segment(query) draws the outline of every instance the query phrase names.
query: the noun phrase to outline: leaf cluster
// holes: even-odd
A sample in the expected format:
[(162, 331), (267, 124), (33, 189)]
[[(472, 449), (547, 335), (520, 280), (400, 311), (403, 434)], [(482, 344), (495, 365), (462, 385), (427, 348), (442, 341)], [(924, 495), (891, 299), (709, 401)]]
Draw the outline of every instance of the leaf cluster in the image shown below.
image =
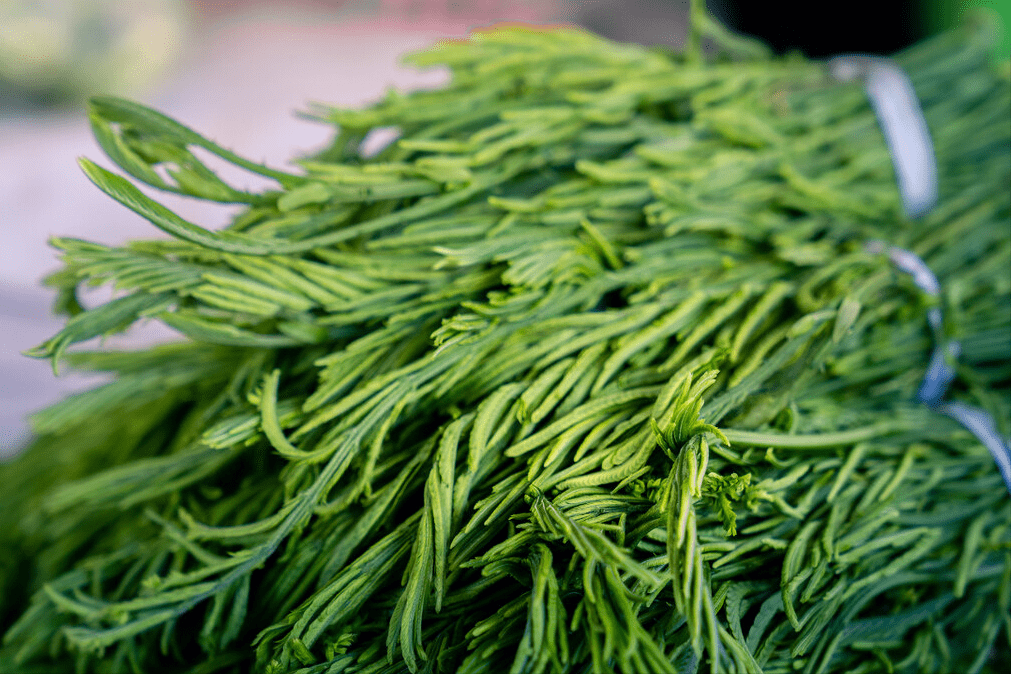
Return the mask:
[[(498, 28), (418, 54), (416, 63), (449, 65), (454, 77), (444, 90), (391, 95), (366, 110), (315, 109), (338, 130), (331, 146), (290, 173), (248, 161), (155, 111), (120, 99), (96, 99), (89, 114), (101, 147), (123, 172), (153, 188), (246, 207), (220, 232), (186, 221), (112, 171), (82, 162), (94, 184), (174, 238), (111, 247), (69, 238), (54, 239), (66, 266), (49, 278), (68, 323), (31, 354), (114, 374), (112, 383), (70, 398), (36, 416), (37, 439), (20, 458), (0, 468), (0, 544), (11, 553), (0, 565), (0, 662), (11, 671), (353, 674), (408, 672), (902, 672), (991, 671), (1011, 647), (1011, 509), (991, 457), (973, 436), (913, 400), (934, 339), (919, 291), (862, 243), (880, 237), (917, 252), (941, 278), (949, 330), (966, 347), (953, 393), (1006, 421), (1011, 399), (1005, 335), (1011, 331), (1007, 184), (1011, 177), (1010, 85), (986, 67), (990, 52), (982, 31), (945, 34), (900, 56), (917, 89), (937, 147), (942, 189), (939, 208), (915, 224), (903, 219), (887, 152), (862, 90), (829, 82), (818, 63), (774, 58), (701, 17), (694, 25), (696, 48), (683, 56), (612, 43), (578, 30)], [(78, 351), (70, 348), (150, 317), (179, 330), (184, 341), (140, 352)], [(218, 179), (211, 162), (222, 160), (276, 182), (278, 188), (253, 195)], [(108, 283), (118, 292), (112, 301), (86, 309), (76, 298), (80, 284)], [(368, 133), (395, 126), (400, 137), (372, 158), (358, 152)], [(701, 35), (723, 40), (725, 54), (703, 59)]]

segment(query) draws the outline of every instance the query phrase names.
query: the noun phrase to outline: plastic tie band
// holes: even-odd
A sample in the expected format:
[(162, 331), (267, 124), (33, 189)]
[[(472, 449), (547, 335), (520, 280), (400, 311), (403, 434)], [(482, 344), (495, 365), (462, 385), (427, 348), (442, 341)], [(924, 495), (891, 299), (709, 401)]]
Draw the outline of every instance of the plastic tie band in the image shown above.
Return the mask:
[[(922, 216), (932, 209), (938, 197), (937, 165), (931, 138), (917, 97), (911, 83), (903, 70), (889, 59), (859, 55), (846, 55), (832, 58), (828, 64), (831, 74), (839, 81), (863, 80), (865, 90), (889, 148), (905, 213), (910, 218)], [(945, 339), (942, 310), (937, 306), (928, 309), (927, 317), (934, 337), (935, 347), (917, 395), (918, 400), (929, 408), (955, 420), (977, 437), (990, 453), (1011, 495), (1011, 439), (1002, 437), (992, 416), (986, 411), (958, 401), (944, 401), (944, 396), (956, 375), (955, 365), (962, 349), (958, 341)], [(897, 269), (911, 276), (915, 284), (929, 296), (940, 299), (940, 285), (936, 276), (924, 261), (913, 252), (877, 240), (866, 244), (867, 253), (886, 254)]]
[[(931, 409), (954, 419), (975, 435), (989, 451), (1001, 474), (1010, 495), (1011, 493), (1011, 440), (1001, 437), (993, 417), (984, 410), (956, 401), (943, 401), (944, 395), (956, 375), (954, 365), (961, 351), (960, 344), (955, 340), (945, 339), (943, 332), (943, 316), (940, 308), (935, 306), (928, 311), (927, 317), (933, 333), (935, 344), (930, 361), (917, 395), (918, 400)], [(940, 288), (937, 278), (922, 259), (910, 251), (873, 240), (866, 245), (867, 252), (874, 254), (885, 254), (897, 269), (910, 275), (917, 286), (931, 297), (940, 298)]]
[(858, 78), (863, 80), (865, 90), (874, 111), (890, 152), (906, 215), (911, 218), (919, 217), (933, 208), (938, 196), (938, 176), (932, 141), (927, 124), (913, 86), (905, 72), (890, 59), (859, 55), (845, 55), (832, 58), (828, 64), (831, 73), (838, 81), (851, 81)]

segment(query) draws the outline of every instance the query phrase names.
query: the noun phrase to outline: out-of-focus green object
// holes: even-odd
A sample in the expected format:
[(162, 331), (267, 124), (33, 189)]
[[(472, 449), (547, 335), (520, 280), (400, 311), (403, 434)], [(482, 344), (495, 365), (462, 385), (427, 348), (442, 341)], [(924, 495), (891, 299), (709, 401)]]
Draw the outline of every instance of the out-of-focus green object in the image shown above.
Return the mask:
[(934, 33), (943, 31), (959, 24), (964, 18), (966, 13), (983, 9), (991, 11), (1000, 17), (999, 23), (1001, 34), (994, 51), (994, 59), (998, 61), (1007, 61), (1011, 56), (1011, 0), (932, 0), (924, 4), (929, 31)]
[(0, 5), (0, 100), (6, 104), (44, 106), (77, 101), (97, 93), (132, 94), (148, 85), (167, 70), (181, 54), (190, 22), (189, 5), (183, 0), (4, 0)]

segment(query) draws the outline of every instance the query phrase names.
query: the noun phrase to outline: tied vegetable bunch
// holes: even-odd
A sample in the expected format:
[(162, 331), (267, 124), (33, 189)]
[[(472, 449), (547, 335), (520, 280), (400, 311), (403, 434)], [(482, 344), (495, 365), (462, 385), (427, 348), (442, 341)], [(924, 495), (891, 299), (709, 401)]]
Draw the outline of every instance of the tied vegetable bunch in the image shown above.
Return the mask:
[[(54, 239), (66, 266), (49, 278), (67, 325), (31, 354), (115, 377), (37, 414), (34, 444), (0, 470), (0, 661), (5, 672), (521, 673), (604, 672), (996, 672), (1011, 656), (1011, 501), (988, 449), (960, 424), (915, 401), (935, 341), (926, 313), (942, 307), (945, 333), (962, 344), (949, 397), (989, 411), (1005, 436), (1011, 408), (1011, 194), (1011, 76), (988, 65), (991, 35), (983, 24), (938, 36), (896, 57), (914, 85), (936, 148), (940, 191), (938, 206), (916, 222), (904, 217), (889, 152), (862, 87), (833, 81), (822, 63), (770, 56), (761, 46), (729, 35), (697, 9), (685, 54), (616, 44), (575, 29), (496, 28), (413, 56), (415, 64), (450, 66), (453, 79), (442, 90), (390, 95), (366, 110), (315, 109), (312, 114), (338, 128), (333, 144), (289, 173), (247, 160), (153, 110), (120, 99), (95, 98), (89, 112), (96, 138), (122, 173), (161, 190), (244, 207), (225, 229), (214, 232), (182, 219), (118, 173), (81, 161), (95, 185), (173, 237), (111, 246), (69, 238)], [(151, 319), (165, 322), (186, 339), (141, 351), (77, 351), (67, 347)], [(942, 295), (931, 298), (866, 242), (875, 239), (915, 252), (938, 275)], [(254, 193), (220, 179), (206, 161), (210, 155), (274, 181), (277, 188)], [(113, 300), (87, 309), (77, 299), (79, 285), (104, 283), (118, 290)], [(368, 134), (393, 126), (398, 138), (372, 157), (359, 152)]]

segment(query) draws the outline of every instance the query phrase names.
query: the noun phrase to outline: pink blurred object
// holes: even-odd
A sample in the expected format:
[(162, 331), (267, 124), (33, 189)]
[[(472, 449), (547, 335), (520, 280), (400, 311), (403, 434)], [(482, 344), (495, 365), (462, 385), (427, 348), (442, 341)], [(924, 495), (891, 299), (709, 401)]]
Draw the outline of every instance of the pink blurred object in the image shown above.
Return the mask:
[(576, 0), (475, 0), (463, 1), (441, 0), (190, 0), (198, 13), (206, 21), (227, 20), (231, 17), (258, 12), (266, 9), (304, 14), (309, 13), (325, 14), (338, 12), (344, 15), (377, 21), (383, 24), (394, 23), (418, 26), (422, 25), (457, 26), (469, 27), (499, 22), (521, 22), (536, 23), (553, 22), (579, 4)]
[(472, 0), (468, 2), (453, 2), (446, 0), (380, 0), (378, 14), (380, 21), (407, 21), (413, 23), (461, 24), (471, 26), (491, 22), (506, 21), (539, 23), (554, 20), (559, 10), (557, 3), (547, 0)]

